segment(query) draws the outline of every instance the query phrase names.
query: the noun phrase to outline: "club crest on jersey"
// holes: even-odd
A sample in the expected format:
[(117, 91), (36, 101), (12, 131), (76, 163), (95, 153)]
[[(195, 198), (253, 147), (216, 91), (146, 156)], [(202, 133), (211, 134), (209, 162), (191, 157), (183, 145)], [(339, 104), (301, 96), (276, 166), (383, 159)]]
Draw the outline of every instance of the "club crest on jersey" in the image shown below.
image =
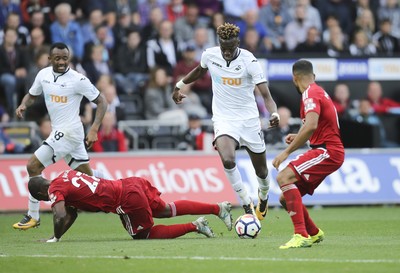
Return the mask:
[(312, 110), (316, 108), (316, 104), (314, 103), (312, 98), (309, 98), (305, 100), (304, 103), (304, 108), (305, 112)]
[(239, 64), (235, 69), (235, 71), (238, 71), (242, 69), (242, 68)]

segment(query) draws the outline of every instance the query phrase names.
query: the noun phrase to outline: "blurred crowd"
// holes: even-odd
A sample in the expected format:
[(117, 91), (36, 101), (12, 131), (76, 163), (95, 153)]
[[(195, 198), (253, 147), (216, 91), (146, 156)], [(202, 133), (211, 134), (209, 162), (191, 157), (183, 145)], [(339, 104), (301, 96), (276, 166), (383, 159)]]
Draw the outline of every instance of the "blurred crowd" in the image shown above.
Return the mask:
[[(216, 28), (226, 21), (237, 24), (240, 28), (241, 47), (250, 51), (257, 57), (266, 58), (288, 53), (309, 56), (341, 57), (348, 56), (394, 56), (400, 53), (400, 0), (198, 0), (51, 0), (0, 0), (0, 110), (2, 123), (15, 120), (14, 111), (30, 87), (38, 71), (48, 65), (49, 46), (55, 42), (64, 42), (69, 46), (72, 53), (71, 67), (86, 75), (107, 98), (109, 109), (101, 134), (102, 140), (112, 140), (104, 147), (93, 147), (97, 151), (109, 150), (124, 151), (129, 149), (129, 144), (114, 144), (125, 139), (115, 129), (118, 121), (186, 117), (185, 122), (190, 122), (189, 117), (209, 118), (211, 114), (211, 77), (207, 73), (203, 79), (185, 87), (189, 98), (179, 107), (172, 102), (171, 93), (176, 82), (198, 65), (203, 50), (217, 45)], [(344, 85), (337, 85), (334, 93), (337, 98), (338, 112), (358, 120), (364, 120), (361, 109), (362, 101), (356, 106), (352, 105), (356, 111), (348, 111), (349, 98), (344, 98)], [(26, 114), (25, 120), (40, 123), (47, 117), (43, 99)], [(83, 100), (81, 110), (83, 124), (91, 124), (95, 107), (89, 102)], [(379, 114), (383, 111), (371, 97), (368, 90), (369, 112)], [(264, 106), (260, 103), (260, 117), (269, 117)], [(290, 109), (282, 109), (281, 117), (289, 115)], [(399, 103), (392, 101), (389, 108), (397, 107)], [(276, 137), (268, 137), (266, 141), (272, 143)]]

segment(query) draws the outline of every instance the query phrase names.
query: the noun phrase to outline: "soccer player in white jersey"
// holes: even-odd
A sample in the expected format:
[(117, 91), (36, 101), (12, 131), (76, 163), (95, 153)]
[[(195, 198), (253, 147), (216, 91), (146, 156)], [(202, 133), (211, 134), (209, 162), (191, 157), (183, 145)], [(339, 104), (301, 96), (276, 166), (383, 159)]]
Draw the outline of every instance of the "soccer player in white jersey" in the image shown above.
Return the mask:
[[(81, 101), (84, 96), (97, 105), (97, 109), (94, 121), (86, 136), (86, 143), (89, 149), (97, 139), (97, 133), (104, 115), (107, 109), (107, 102), (96, 87), (83, 75), (69, 68), (70, 52), (67, 46), (62, 43), (56, 43), (51, 46), (49, 60), (52, 65), (39, 71), (32, 86), (29, 91), (24, 97), (20, 105), (16, 110), (16, 114), (18, 118), (22, 118), (25, 110), (34, 103), (37, 97), (43, 93), (47, 109), (51, 120), (52, 128), (52, 132), (39, 148), (34, 153), (29, 160), (27, 164), (27, 170), (29, 175), (29, 179), (42, 175), (42, 171), (48, 166), (58, 161), (63, 158), (72, 169), (91, 175), (102, 177), (103, 175), (99, 172), (90, 168), (88, 154), (85, 147), (85, 138), (83, 126), (79, 114), (79, 110)], [(39, 210), (39, 202), (30, 195), (29, 197), (28, 212), (21, 221), (12, 226), (16, 229), (24, 230), (40, 225)]]
[[(207, 49), (202, 53), (201, 63), (176, 84), (173, 94), (173, 100), (179, 105), (186, 96), (179, 90), (186, 84), (190, 84), (203, 76), (208, 70), (211, 74), (213, 95), (212, 105), (214, 132), (214, 144), (220, 156), (226, 175), (232, 186), (241, 199), (245, 213), (255, 214), (260, 220), (264, 219), (268, 209), (268, 202), (269, 180), (266, 159), (266, 148), (261, 129), (259, 114), (254, 95), (254, 90), (257, 85), (264, 99), (267, 109), (271, 113), (270, 126), (275, 128), (279, 123), (279, 117), (276, 104), (271, 96), (262, 68), (252, 53), (238, 47), (240, 42), (238, 37), (240, 30), (236, 25), (225, 23), (216, 29), (220, 46)], [(258, 196), (259, 201), (255, 212), (252, 200), (245, 188), (239, 171), (236, 165), (236, 150), (241, 147), (245, 147), (251, 159), (259, 184)]]

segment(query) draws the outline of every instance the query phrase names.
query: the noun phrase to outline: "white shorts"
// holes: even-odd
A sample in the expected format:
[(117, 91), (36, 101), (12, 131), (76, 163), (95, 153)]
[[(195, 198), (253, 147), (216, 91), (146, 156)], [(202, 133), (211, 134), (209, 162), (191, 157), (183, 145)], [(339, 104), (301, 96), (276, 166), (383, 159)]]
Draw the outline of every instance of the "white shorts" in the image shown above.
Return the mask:
[(253, 119), (238, 121), (214, 121), (214, 141), (219, 137), (223, 135), (227, 135), (231, 137), (237, 141), (240, 147), (246, 147), (254, 153), (261, 153), (265, 152), (266, 148), (263, 133), (261, 129), (261, 123), (259, 117)]
[(69, 129), (63, 130), (64, 129), (53, 130), (45, 141), (46, 142), (35, 151), (35, 155), (43, 165), (45, 167), (53, 164), (63, 158), (68, 165), (73, 169), (76, 169), (79, 165), (84, 164), (89, 162), (89, 157), (84, 144), (84, 134), (83, 127), (80, 127), (72, 129), (68, 130)]

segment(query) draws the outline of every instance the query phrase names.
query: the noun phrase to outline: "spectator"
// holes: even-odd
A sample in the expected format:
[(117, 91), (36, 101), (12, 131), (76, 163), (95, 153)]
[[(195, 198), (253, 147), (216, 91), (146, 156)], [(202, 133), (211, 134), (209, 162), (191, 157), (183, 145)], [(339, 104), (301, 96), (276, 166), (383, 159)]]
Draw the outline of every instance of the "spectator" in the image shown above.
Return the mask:
[(50, 29), (52, 37), (52, 43), (62, 42), (72, 49), (74, 55), (78, 60), (82, 60), (84, 51), (84, 42), (80, 25), (72, 18), (71, 7), (68, 3), (62, 3), (56, 6), (55, 11), (56, 20), (51, 24)]
[(252, 9), (247, 11), (246, 11), (243, 17), (243, 19), (239, 20), (236, 24), (240, 29), (239, 39), (243, 40), (247, 32), (247, 30), (251, 28), (256, 30), (258, 34), (260, 42), (264, 44), (264, 48), (266, 48), (271, 49), (272, 47), (271, 41), (267, 36), (268, 34), (266, 28), (259, 20), (259, 13), (258, 9)]
[(339, 25), (335, 26), (332, 26), (329, 30), (329, 40), (327, 44), (327, 52), (328, 56), (333, 57), (338, 57), (346, 55), (350, 54), (349, 53), (349, 49), (347, 44), (346, 39)]
[(384, 127), (381, 121), (374, 111), (373, 107), (371, 105), (370, 101), (367, 99), (361, 99), (359, 105), (358, 112), (354, 115), (352, 117), (353, 120), (360, 123), (365, 123), (373, 126), (377, 126), (379, 128), (380, 142), (380, 147), (397, 147), (398, 145), (386, 139), (386, 132)]
[(258, 8), (257, 1), (255, 0), (243, 0), (239, 1), (233, 0), (223, 0), (223, 8), (224, 14), (228, 22), (234, 23), (239, 20), (243, 18), (245, 14), (248, 10), (256, 9)]
[(117, 119), (117, 121), (124, 120), (125, 118), (125, 114), (124, 110), (121, 106), (121, 102), (117, 94), (117, 91), (114, 84), (106, 84), (101, 88), (101, 92), (104, 96), (108, 104), (107, 111), (110, 112), (114, 113)]
[(379, 54), (386, 56), (392, 56), (395, 54), (400, 52), (400, 44), (399, 40), (395, 36), (391, 35), (391, 23), (389, 19), (385, 19), (380, 22), (379, 27), (380, 25), (380, 30), (373, 35), (372, 39), (377, 48)]
[[(182, 54), (183, 58), (177, 64), (174, 69), (173, 76), (173, 80), (175, 83), (178, 82), (178, 78), (182, 76), (187, 74), (200, 64), (195, 58), (196, 54), (194, 45), (188, 44)], [(211, 81), (211, 77), (209, 73), (205, 73), (203, 77), (198, 81), (194, 82), (191, 88), (199, 97), (202, 104), (210, 115), (211, 112), (212, 95), (211, 88), (212, 84)]]
[(114, 38), (113, 34), (112, 29), (105, 24), (104, 17), (103, 13), (101, 9), (95, 9), (90, 12), (90, 16), (88, 22), (82, 25), (82, 33), (85, 45), (90, 42), (96, 44), (102, 44), (108, 49), (106, 50), (111, 50), (114, 46)]
[[(314, 2), (316, 7), (320, 13), (321, 19), (324, 19), (328, 17), (328, 15), (334, 14), (338, 18), (340, 26), (342, 30), (346, 35), (350, 35), (353, 29), (353, 19), (351, 11), (351, 5), (349, 5), (347, 0), (317, 0)], [(326, 24), (323, 28), (326, 29)]]
[(289, 51), (293, 51), (297, 45), (305, 41), (307, 36), (307, 32), (310, 27), (315, 26), (315, 24), (313, 25), (309, 25), (309, 23), (305, 21), (306, 15), (305, 11), (305, 7), (301, 5), (297, 5), (296, 8), (294, 20), (288, 23), (286, 27), (285, 26), (284, 34), (286, 46)]
[(0, 84), (4, 91), (7, 105), (8, 114), (12, 117), (14, 116), (14, 111), (20, 98), (19, 94), (21, 90), (24, 86), (24, 82), (27, 75), (28, 64), (27, 59), (23, 50), (17, 43), (18, 36), (16, 30), (11, 28), (6, 28), (4, 31), (4, 41), (0, 48)]
[(147, 41), (147, 62), (149, 69), (153, 69), (157, 66), (162, 67), (167, 71), (168, 75), (172, 75), (173, 68), (177, 63), (180, 59), (181, 55), (180, 49), (176, 40), (173, 36), (173, 26), (171, 22), (165, 20), (160, 23), (159, 31), (157, 38)]
[(149, 22), (142, 28), (141, 34), (142, 40), (146, 42), (149, 40), (157, 38), (157, 37), (159, 33), (159, 28), (164, 19), (163, 20), (164, 17), (162, 9), (159, 7), (155, 7), (151, 9), (150, 14)]
[(137, 30), (131, 30), (127, 36), (127, 43), (120, 48), (118, 50), (113, 60), (114, 70), (114, 77), (116, 82), (120, 89), (129, 94), (132, 93), (138, 93), (146, 84), (148, 80), (148, 71), (146, 55), (146, 49), (144, 45), (141, 40), (140, 32)]
[(261, 39), (256, 29), (252, 28), (248, 28), (244, 36), (243, 40), (241, 40), (242, 46), (245, 50), (246, 49), (252, 53), (257, 57), (261, 57), (268, 53), (269, 51)]
[(39, 11), (33, 11), (33, 12), (30, 17), (30, 21), (27, 25), (27, 27), (31, 33), (33, 28), (38, 28), (42, 29), (45, 39), (44, 37), (44, 42), (47, 44), (51, 44), (51, 35), (50, 26), (49, 28), (50, 23), (47, 23), (45, 19), (45, 15), (42, 11), (38, 10)]
[(212, 15), (208, 26), (208, 36), (209, 36), (208, 40), (211, 46), (217, 46), (218, 44), (217, 28), (225, 22), (225, 18), (223, 14), (221, 12), (217, 12)]
[(6, 123), (10, 121), (10, 117), (7, 112), (1, 104), (0, 107), (0, 123)]
[(167, 20), (171, 21), (173, 24), (178, 19), (184, 17), (187, 11), (186, 5), (183, 0), (172, 0), (167, 4), (166, 8)]
[(323, 29), (322, 26), (322, 22), (320, 14), (317, 8), (316, 8), (310, 4), (310, 0), (296, 0), (291, 2), (295, 2), (293, 6), (290, 7), (289, 11), (292, 18), (295, 18), (296, 6), (299, 5), (303, 6), (305, 9), (305, 15), (306, 13), (305, 20), (304, 18), (306, 24), (315, 26), (320, 33), (321, 33)]
[(368, 39), (368, 35), (365, 31), (360, 29), (355, 32), (353, 36), (353, 40), (349, 47), (349, 51), (352, 56), (364, 56), (362, 57), (372, 56), (376, 55), (377, 51), (377, 50), (374, 44)]
[(194, 40), (193, 42), (195, 47), (196, 55), (195, 59), (200, 62), (201, 56), (204, 50), (212, 46), (209, 42), (208, 37), (209, 39), (208, 32), (208, 31), (206, 27), (199, 27), (195, 29), (194, 34)]
[(289, 108), (282, 106), (280, 107), (279, 107), (277, 111), (280, 116), (280, 122), (278, 127), (269, 129), (268, 131), (264, 132), (265, 140), (265, 141), (267, 145), (271, 145), (275, 148), (280, 149), (287, 147), (287, 145), (285, 141), (285, 138), (288, 134), (297, 133), (298, 129), (299, 129), (298, 126), (291, 125), (290, 123), (291, 117), (292, 119), (292, 114)]
[(221, 1), (209, 0), (194, 0), (199, 9), (199, 15), (202, 21), (206, 21), (209, 22), (210, 20), (210, 18), (212, 18), (214, 14), (218, 13), (222, 14), (221, 11), (222, 11), (221, 6)]
[(200, 27), (207, 27), (207, 25), (199, 20), (199, 11), (198, 7), (194, 4), (189, 4), (188, 6), (187, 4), (185, 16), (180, 18), (175, 21), (174, 26), (175, 37), (179, 44), (180, 43), (186, 43), (194, 39), (194, 35), (193, 34), (196, 29)]
[(21, 0), (20, 3), (20, 8), (22, 15), (22, 20), (24, 24), (28, 24), (31, 22), (32, 16), (35, 12), (38, 12), (42, 14), (45, 19), (47, 25), (51, 22), (51, 9), (49, 5), (47, 4), (48, 0)]
[(137, 26), (140, 22), (140, 17), (138, 12), (138, 8), (137, 1), (135, 0), (116, 0), (114, 1), (107, 1), (107, 9), (108, 11), (106, 16), (107, 24), (110, 28), (114, 27), (116, 23), (117, 19), (122, 13), (126, 13), (131, 19), (132, 22)]
[(181, 141), (178, 145), (178, 149), (181, 150), (203, 150), (204, 146), (204, 137), (205, 133), (202, 127), (202, 121), (200, 117), (198, 115), (194, 114), (189, 114), (188, 119), (188, 128), (184, 133)]
[(397, 0), (388, 0), (384, 1), (386, 2), (385, 4), (378, 8), (378, 21), (382, 21), (384, 19), (388, 19), (391, 21), (392, 25), (392, 30), (391, 34), (397, 38), (400, 38), (400, 8)]
[(364, 9), (357, 17), (355, 21), (355, 28), (356, 30), (360, 29), (364, 30), (370, 40), (372, 39), (372, 35), (374, 34), (376, 30), (375, 25), (375, 20), (372, 11), (368, 9)]
[[(338, 27), (341, 29), (340, 26), (338, 19), (336, 15), (331, 14), (325, 19), (325, 23), (326, 27), (322, 33), (322, 39), (325, 44), (329, 43), (330, 39), (331, 28), (332, 29)], [(343, 33), (343, 37), (347, 40), (347, 35)]]
[(42, 51), (46, 51), (49, 52), (50, 46), (49, 44), (45, 44), (45, 37), (42, 29), (38, 27), (36, 27), (31, 30), (31, 34), (30, 35), (32, 40), (30, 44), (25, 50), (27, 54), (26, 55), (28, 59), (29, 66), (34, 66), (35, 64), (35, 59), (37, 54)]
[(19, 5), (15, 3), (14, 4), (12, 0), (1, 0), (0, 3), (0, 29), (4, 28), (6, 24), (6, 20), (9, 14), (11, 13), (15, 13), (19, 15), (21, 18), (21, 11)]
[(43, 143), (49, 136), (52, 130), (50, 117), (48, 115), (44, 115), (38, 122), (38, 129), (34, 136), (30, 150), (34, 151), (40, 147)]
[(150, 77), (149, 85), (145, 91), (144, 98), (145, 119), (157, 119), (160, 114), (166, 111), (171, 110), (177, 109), (177, 107), (173, 100), (171, 100), (172, 92), (172, 87), (168, 80), (168, 76), (166, 70), (161, 67), (156, 67), (151, 70)]
[(317, 28), (313, 26), (308, 29), (307, 32), (306, 40), (304, 42), (300, 43), (295, 47), (294, 52), (299, 53), (327, 53), (327, 47), (321, 41), (321, 39)]
[(110, 66), (108, 62), (104, 60), (104, 49), (103, 45), (92, 45), (91, 49), (90, 50), (90, 59), (83, 62), (82, 65), (86, 73), (86, 75), (91, 82), (97, 82), (97, 81), (101, 75), (105, 74), (106, 75), (111, 75), (112, 71)]
[[(166, 13), (166, 7), (164, 3), (160, 3), (160, 1), (156, 0), (149, 0), (145, 1), (141, 1), (138, 5), (138, 11), (140, 19), (140, 26), (142, 27), (149, 26), (149, 23), (156, 27), (157, 23), (154, 21), (156, 20), (160, 22), (165, 19), (167, 18)], [(157, 13), (157, 17), (156, 15), (155, 13)]]
[(127, 38), (128, 34), (131, 30), (136, 28), (139, 29), (139, 27), (132, 22), (128, 14), (123, 12), (118, 16), (118, 20), (114, 27), (112, 29), (115, 42), (114, 51), (115, 52), (117, 52), (122, 46), (126, 45), (127, 41)]
[(271, 39), (272, 47), (272, 51), (286, 51), (286, 47), (284, 34), (287, 24), (292, 21), (292, 17), (291, 17), (287, 8), (280, 0), (270, 0), (268, 4), (262, 7), (260, 11), (260, 20), (266, 27), (269, 39)]
[[(5, 26), (4, 28), (11, 28), (16, 30), (17, 32), (18, 37), (17, 42), (18, 45), (26, 46), (26, 45), (30, 44), (31, 40), (29, 31), (25, 26), (21, 25), (20, 16), (18, 13), (12, 12), (8, 14)], [(0, 44), (3, 42), (4, 36), (4, 29), (0, 31)]]
[(349, 87), (347, 84), (343, 83), (339, 83), (334, 87), (334, 91), (332, 99), (332, 101), (336, 109), (337, 113), (340, 118), (349, 118), (350, 116), (354, 111), (354, 103), (350, 98), (350, 92)]
[(98, 132), (98, 139), (93, 145), (92, 150), (95, 152), (125, 152), (128, 150), (127, 147), (124, 133), (117, 128), (117, 122), (115, 114), (111, 112), (107, 111), (105, 114), (101, 124), (101, 126)]
[(376, 114), (384, 114), (392, 112), (398, 112), (400, 105), (400, 103), (393, 100), (389, 98), (383, 97), (382, 87), (380, 83), (376, 81), (373, 81), (368, 84), (367, 91), (367, 97), (369, 101), (371, 104), (372, 108)]

